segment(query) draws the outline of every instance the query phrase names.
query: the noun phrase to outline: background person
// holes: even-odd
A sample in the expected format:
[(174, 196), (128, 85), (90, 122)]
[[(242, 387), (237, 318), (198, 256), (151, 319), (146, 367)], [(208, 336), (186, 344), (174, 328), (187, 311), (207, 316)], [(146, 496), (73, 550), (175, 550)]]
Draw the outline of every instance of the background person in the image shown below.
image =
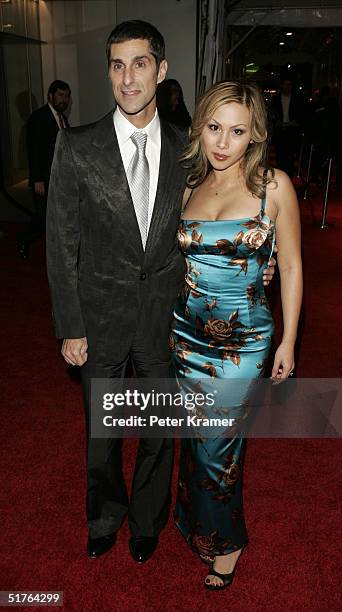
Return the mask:
[(158, 111), (161, 117), (183, 129), (189, 128), (191, 124), (191, 118), (185, 105), (183, 93), (181, 86), (177, 80), (173, 79), (166, 79), (157, 86), (157, 105)]
[(281, 83), (280, 92), (272, 99), (271, 110), (273, 121), (273, 141), (276, 152), (277, 166), (288, 174), (292, 179), (294, 172), (294, 167), (296, 155), (299, 147), (300, 133), (300, 128), (302, 124), (303, 106), (301, 99), (294, 93), (292, 80), (284, 78)]
[(313, 104), (310, 127), (311, 141), (314, 145), (311, 169), (311, 179), (316, 182), (325, 181), (327, 175), (328, 161), (329, 157), (338, 157), (339, 126), (340, 114), (337, 99), (331, 96), (331, 92), (330, 87), (326, 86), (321, 88), (317, 101)]
[(33, 191), (35, 210), (31, 220), (25, 228), (17, 237), (17, 245), (20, 256), (26, 260), (29, 254), (29, 247), (32, 242), (40, 237), (45, 233), (47, 197), (52, 163), (57, 135), (60, 130), (70, 126), (65, 113), (70, 103), (71, 93), (70, 86), (64, 81), (56, 80), (48, 88), (48, 100), (46, 104), (32, 113), (27, 121), (27, 145), (29, 165), (29, 184)]

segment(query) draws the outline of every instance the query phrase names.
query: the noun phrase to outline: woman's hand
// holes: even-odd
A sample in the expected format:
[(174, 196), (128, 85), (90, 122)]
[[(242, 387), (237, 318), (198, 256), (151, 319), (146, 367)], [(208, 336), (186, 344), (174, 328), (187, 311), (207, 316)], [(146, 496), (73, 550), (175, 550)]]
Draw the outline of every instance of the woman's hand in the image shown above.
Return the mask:
[(276, 352), (271, 377), (274, 381), (287, 379), (292, 372), (294, 368), (294, 348), (293, 344), (282, 342), (279, 346)]

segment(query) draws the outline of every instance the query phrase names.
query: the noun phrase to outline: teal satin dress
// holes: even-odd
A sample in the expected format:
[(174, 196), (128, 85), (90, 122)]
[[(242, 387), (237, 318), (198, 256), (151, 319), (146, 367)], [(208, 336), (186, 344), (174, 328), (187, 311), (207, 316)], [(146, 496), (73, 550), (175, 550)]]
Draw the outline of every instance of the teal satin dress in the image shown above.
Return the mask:
[[(256, 217), (232, 220), (204, 221), (182, 219), (178, 234), (179, 244), (188, 264), (184, 288), (175, 306), (170, 342), (177, 377), (181, 385), (198, 381), (204, 391), (213, 389), (216, 380), (237, 378), (254, 379), (262, 376), (269, 351), (274, 327), (262, 281), (263, 271), (273, 252), (275, 237), (275, 224), (265, 213), (266, 195), (263, 196), (259, 213)], [(242, 478), (246, 440), (238, 437), (228, 438), (218, 437), (204, 439), (192, 438), (182, 439), (177, 502), (174, 520), (190, 546), (201, 555), (223, 555), (245, 546), (248, 540), (243, 510)]]

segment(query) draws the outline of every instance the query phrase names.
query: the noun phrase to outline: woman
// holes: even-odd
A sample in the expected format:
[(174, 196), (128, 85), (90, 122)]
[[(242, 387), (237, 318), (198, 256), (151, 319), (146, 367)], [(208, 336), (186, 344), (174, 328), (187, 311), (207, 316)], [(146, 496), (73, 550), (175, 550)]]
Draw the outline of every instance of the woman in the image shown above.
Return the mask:
[[(267, 133), (266, 113), (261, 93), (255, 86), (238, 82), (223, 82), (215, 85), (203, 95), (196, 109), (189, 146), (183, 158), (191, 163), (179, 232), (179, 244), (186, 258), (188, 268), (184, 290), (175, 307), (171, 344), (177, 376), (182, 384), (199, 381), (212, 387), (212, 380), (241, 378), (256, 379), (262, 375), (270, 348), (273, 324), (262, 282), (262, 273), (271, 256), (276, 232), (284, 326), (282, 341), (275, 354), (272, 378), (282, 380), (290, 375), (294, 367), (294, 351), (302, 294), (299, 211), (295, 192), (289, 177), (280, 170), (268, 171), (261, 165), (265, 157)], [(176, 523), (190, 545), (211, 567), (204, 584), (211, 590), (223, 589), (232, 582), (236, 562), (248, 540), (242, 505), (242, 474), (246, 441), (238, 437), (229, 438), (219, 437), (201, 440), (195, 438), (183, 440), (181, 458), (178, 495), (175, 514)]]
[(158, 85), (156, 95), (158, 114), (166, 120), (184, 130), (190, 127), (191, 123), (191, 118), (187, 110), (184, 100), (183, 92), (181, 86), (177, 80), (173, 79), (166, 79)]

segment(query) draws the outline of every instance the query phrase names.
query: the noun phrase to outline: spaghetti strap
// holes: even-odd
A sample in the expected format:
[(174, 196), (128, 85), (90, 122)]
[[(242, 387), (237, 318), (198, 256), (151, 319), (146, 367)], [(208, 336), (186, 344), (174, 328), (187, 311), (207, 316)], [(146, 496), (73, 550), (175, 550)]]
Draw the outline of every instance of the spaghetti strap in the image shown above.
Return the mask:
[(190, 193), (186, 201), (181, 210), (181, 214), (183, 214), (190, 200), (193, 193), (193, 189), (191, 189)]
[(265, 213), (266, 199), (267, 176), (268, 172), (268, 168), (265, 168), (263, 174), (262, 193), (261, 211), (261, 215), (262, 217)]

